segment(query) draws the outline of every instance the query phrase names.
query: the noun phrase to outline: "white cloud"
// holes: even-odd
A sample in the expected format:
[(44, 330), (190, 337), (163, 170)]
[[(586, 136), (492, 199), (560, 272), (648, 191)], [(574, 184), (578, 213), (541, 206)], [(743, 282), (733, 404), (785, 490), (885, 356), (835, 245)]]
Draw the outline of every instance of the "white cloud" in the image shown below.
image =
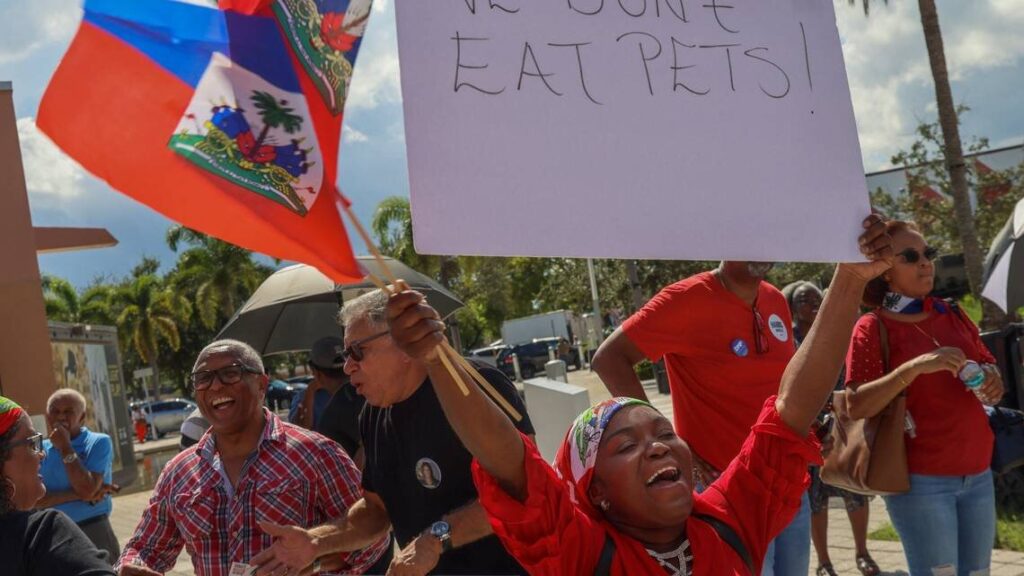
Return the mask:
[(51, 140), (38, 129), (33, 118), (21, 118), (16, 120), (28, 193), (33, 207), (46, 208), (61, 208), (69, 201), (83, 194), (88, 180), (86, 172), (76, 163), (56, 147)]
[(369, 141), (369, 137), (364, 133), (347, 125), (344, 125), (342, 134), (343, 142), (350, 143), (357, 143)]
[[(934, 90), (917, 3), (900, 0), (885, 5), (875, 1), (869, 18), (865, 18), (859, 7), (851, 8), (844, 2), (835, 2), (837, 17), (857, 119), (862, 150), (868, 170), (887, 167), (890, 155), (914, 142), (916, 125), (922, 121), (932, 121), (935, 115)], [(998, 67), (1019, 66), (1024, 59), (1024, 0), (974, 0), (967, 2), (939, 0), (938, 7), (949, 70), (953, 81), (965, 81), (973, 74)], [(954, 84), (954, 96), (960, 103), (966, 99)]]
[(0, 3), (0, 64), (16, 62), (26, 58), (39, 49), (55, 42), (65, 41), (72, 36), (81, 18), (80, 4), (78, 0), (7, 0)]
[(346, 105), (347, 110), (374, 109), (382, 104), (401, 102), (396, 28), (393, 2), (377, 0), (358, 56), (353, 76), (350, 95)]

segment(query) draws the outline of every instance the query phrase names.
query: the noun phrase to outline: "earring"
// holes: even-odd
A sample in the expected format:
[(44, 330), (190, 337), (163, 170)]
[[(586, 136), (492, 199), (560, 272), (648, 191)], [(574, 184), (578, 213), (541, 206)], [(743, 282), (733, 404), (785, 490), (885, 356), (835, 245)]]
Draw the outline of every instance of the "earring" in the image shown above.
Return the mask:
[(610, 503), (606, 500), (602, 500), (599, 504), (599, 507), (605, 512), (609, 511), (610, 507)]

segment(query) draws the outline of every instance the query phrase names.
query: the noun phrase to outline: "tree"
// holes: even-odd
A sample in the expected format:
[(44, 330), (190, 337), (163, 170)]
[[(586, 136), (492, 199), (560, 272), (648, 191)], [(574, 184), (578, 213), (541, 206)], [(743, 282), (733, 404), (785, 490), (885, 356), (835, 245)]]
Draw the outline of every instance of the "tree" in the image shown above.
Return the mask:
[(46, 314), (49, 320), (77, 323), (94, 324), (111, 324), (113, 320), (110, 302), (111, 291), (109, 287), (101, 284), (95, 284), (85, 289), (81, 294), (65, 279), (48, 275), (43, 275), (42, 284)]
[(271, 94), (263, 91), (255, 91), (251, 98), (263, 122), (263, 127), (254, 144), (250, 154), (255, 154), (265, 141), (271, 128), (282, 127), (289, 135), (296, 132), (301, 128), (303, 117), (295, 114), (294, 109), (287, 107), (288, 102), (283, 99), (279, 101)]
[(189, 249), (180, 254), (177, 264), (168, 276), (169, 284), (182, 294), (186, 294), (194, 304), (200, 320), (205, 327), (211, 329), (218, 326), (231, 317), (237, 309), (273, 271), (270, 267), (255, 262), (250, 251), (176, 224), (168, 230), (166, 238), (169, 247), (176, 252), (183, 245), (189, 245)]
[[(957, 228), (964, 256), (967, 275), (972, 294), (975, 298), (980, 299), (982, 284), (984, 255), (975, 228), (968, 187), (967, 170), (959, 130), (958, 116), (950, 85), (938, 12), (934, 0), (918, 0), (924, 36), (935, 87), (937, 108), (944, 146), (945, 167), (949, 175), (951, 194)], [(995, 307), (983, 301), (985, 317), (995, 313)], [(869, 0), (862, 0), (866, 15), (868, 11)], [(856, 0), (848, 0), (852, 6)]]
[(171, 349), (179, 349), (181, 335), (178, 327), (185, 322), (191, 313), (191, 306), (184, 297), (163, 285), (160, 279), (153, 275), (143, 275), (128, 280), (114, 292), (113, 300), (120, 310), (116, 321), (124, 348), (130, 347), (138, 354), (139, 358), (153, 369), (154, 398), (159, 398), (159, 366), (158, 358), (161, 342), (165, 342)]

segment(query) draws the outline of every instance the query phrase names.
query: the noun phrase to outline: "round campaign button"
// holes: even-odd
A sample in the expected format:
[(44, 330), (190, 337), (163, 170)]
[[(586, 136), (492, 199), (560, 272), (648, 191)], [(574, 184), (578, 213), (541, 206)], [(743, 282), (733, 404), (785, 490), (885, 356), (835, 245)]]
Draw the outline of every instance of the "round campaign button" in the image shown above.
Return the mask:
[(738, 339), (733, 340), (730, 346), (734, 354), (740, 357), (746, 357), (749, 353), (749, 348), (747, 343), (741, 338), (736, 338)]
[(771, 332), (775, 338), (782, 342), (786, 342), (790, 336), (785, 322), (776, 314), (772, 314), (767, 321)]

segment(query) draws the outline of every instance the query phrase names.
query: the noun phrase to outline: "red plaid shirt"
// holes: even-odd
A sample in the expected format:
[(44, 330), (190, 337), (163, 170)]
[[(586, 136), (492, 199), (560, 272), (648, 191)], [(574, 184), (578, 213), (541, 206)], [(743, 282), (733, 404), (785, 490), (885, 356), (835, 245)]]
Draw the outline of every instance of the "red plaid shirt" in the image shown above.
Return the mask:
[[(208, 433), (195, 446), (184, 451), (169, 462), (161, 474), (153, 495), (133, 536), (126, 545), (117, 564), (143, 564), (153, 570), (164, 573), (172, 568), (183, 545), (191, 556), (194, 572), (200, 576), (228, 576), (232, 562), (248, 563), (249, 559), (270, 546), (273, 538), (259, 530), (257, 521), (312, 527), (345, 515), (349, 507), (362, 497), (359, 472), (340, 446), (320, 435), (282, 421), (271, 412), (265, 411), (267, 421), (258, 448), (246, 461), (232, 495), (226, 489), (220, 461), (212, 434)], [(346, 562), (344, 573), (361, 573), (371, 566), (386, 549), (388, 538), (366, 549), (342, 555)]]

